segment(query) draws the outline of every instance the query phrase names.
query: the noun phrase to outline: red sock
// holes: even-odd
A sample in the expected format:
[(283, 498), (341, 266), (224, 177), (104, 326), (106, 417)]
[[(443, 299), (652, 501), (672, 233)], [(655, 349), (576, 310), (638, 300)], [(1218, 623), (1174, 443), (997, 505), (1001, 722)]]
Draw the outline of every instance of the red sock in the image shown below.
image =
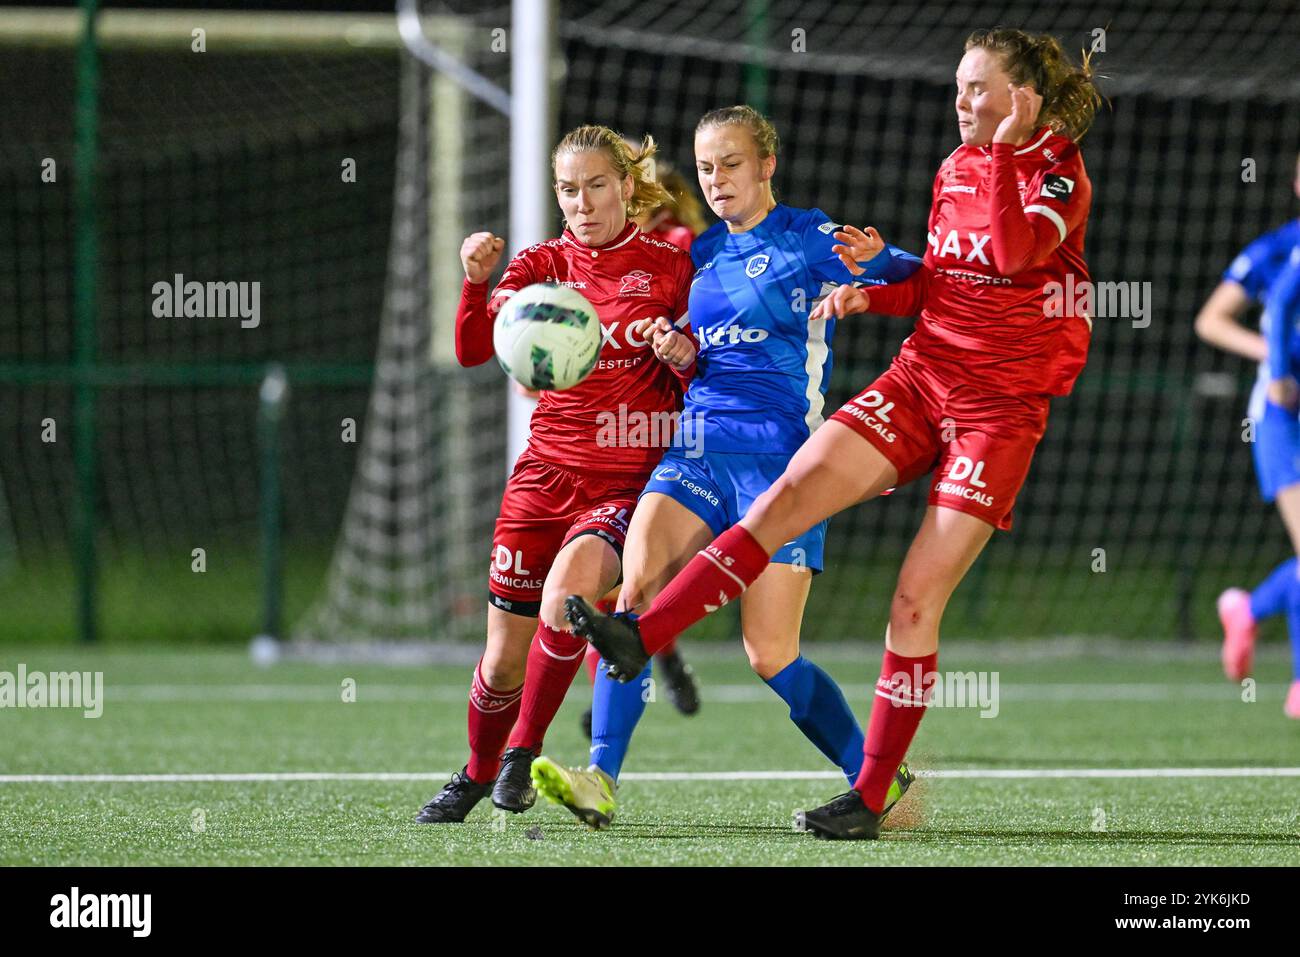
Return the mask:
[(558, 710), (583, 661), (587, 646), (586, 642), (569, 632), (557, 631), (540, 622), (529, 652), (519, 716), (509, 738), (509, 747), (526, 747), (539, 752), (546, 731)]
[(694, 556), (682, 571), (677, 574), (638, 619), (643, 646), (651, 654), (656, 654), (686, 629), (712, 611), (738, 597), (759, 575), (771, 560), (769, 554), (743, 526), (732, 526)]
[[(928, 687), (924, 676), (936, 671), (937, 653), (915, 658), (904, 657), (886, 649), (883, 656), (881, 674), (877, 682), (864, 745), (864, 762), (854, 787), (861, 794), (866, 807), (879, 814), (885, 805), (888, 790), (899, 765), (904, 759), (925, 712), (924, 700)], [(906, 675), (906, 680), (894, 680), (899, 673)]]
[(507, 692), (491, 689), (481, 677), (481, 659), (475, 669), (469, 697), (468, 720), (468, 734), (471, 753), (466, 772), (471, 779), (478, 783), (487, 783), (494, 780), (499, 770), (500, 758), (507, 738), (519, 712), (523, 685)]

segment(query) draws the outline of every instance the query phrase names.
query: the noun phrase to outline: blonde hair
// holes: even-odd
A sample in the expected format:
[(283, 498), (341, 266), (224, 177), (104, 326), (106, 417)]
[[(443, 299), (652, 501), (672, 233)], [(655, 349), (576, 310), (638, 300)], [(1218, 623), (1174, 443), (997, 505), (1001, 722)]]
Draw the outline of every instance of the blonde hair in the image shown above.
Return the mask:
[(653, 157), (657, 149), (653, 136), (645, 136), (639, 147), (630, 147), (621, 135), (607, 127), (598, 125), (583, 125), (567, 133), (553, 151), (552, 158), (553, 175), (557, 160), (562, 155), (589, 152), (603, 152), (621, 181), (629, 175), (633, 180), (633, 194), (626, 204), (627, 216), (633, 218), (671, 202), (672, 196), (654, 177)]
[(1064, 134), (1077, 142), (1089, 129), (1098, 107), (1103, 101), (1093, 82), (1094, 75), (1088, 52), (1083, 52), (1080, 63), (1076, 64), (1067, 56), (1058, 40), (1049, 34), (1034, 34), (1011, 28), (976, 30), (967, 38), (964, 49), (982, 48), (998, 55), (1004, 69), (1016, 85), (1031, 85), (1043, 98), (1039, 119), (1057, 133)]
[(708, 128), (729, 125), (743, 125), (750, 131), (761, 159), (777, 155), (779, 148), (779, 138), (774, 126), (762, 113), (747, 105), (736, 105), (710, 111), (702, 116), (698, 122), (695, 131), (696, 135)]

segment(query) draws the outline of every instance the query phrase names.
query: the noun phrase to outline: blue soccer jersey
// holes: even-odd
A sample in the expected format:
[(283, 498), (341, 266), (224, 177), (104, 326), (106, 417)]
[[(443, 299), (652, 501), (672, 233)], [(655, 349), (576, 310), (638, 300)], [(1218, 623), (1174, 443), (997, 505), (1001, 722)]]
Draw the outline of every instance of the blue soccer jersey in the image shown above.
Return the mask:
[(1277, 276), (1269, 287), (1264, 301), (1265, 305), (1261, 318), (1261, 328), (1268, 346), (1267, 360), (1263, 365), (1270, 380), (1289, 376), (1295, 377), (1300, 366), (1300, 241), (1291, 250)]
[(875, 285), (903, 281), (922, 265), (917, 257), (891, 246), (865, 264), (866, 273), (854, 277), (831, 250), (838, 224), (819, 209), (798, 209), (778, 204), (757, 227), (742, 233), (729, 233), (725, 223), (717, 223), (694, 241), (690, 252), (697, 268), (689, 300), (690, 323), (698, 341), (697, 370), (686, 394), (681, 426), (693, 433), (691, 440), (710, 452), (793, 453), (821, 423), (825, 391), (829, 381), (834, 320), (808, 321), (814, 305), (837, 284)]
[[(1245, 247), (1224, 272), (1222, 280), (1238, 283), (1251, 299), (1267, 307), (1270, 292), (1285, 267), (1293, 249), (1300, 244), (1300, 219), (1289, 222), (1261, 236)], [(1264, 415), (1265, 391), (1269, 375), (1268, 363), (1261, 363), (1256, 383), (1251, 395), (1248, 414), (1255, 421), (1261, 421)], [(1261, 334), (1269, 338), (1271, 316), (1267, 308), (1261, 316)]]

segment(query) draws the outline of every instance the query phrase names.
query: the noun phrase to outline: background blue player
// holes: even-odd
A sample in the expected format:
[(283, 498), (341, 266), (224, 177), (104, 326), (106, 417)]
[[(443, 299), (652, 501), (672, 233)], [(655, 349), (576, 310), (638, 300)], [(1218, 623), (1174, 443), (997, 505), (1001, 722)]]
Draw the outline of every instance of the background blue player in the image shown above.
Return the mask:
[[(1300, 264), (1300, 222), (1298, 218), (1260, 237), (1247, 246), (1228, 268), (1221, 282), (1197, 316), (1196, 332), (1204, 341), (1260, 363), (1247, 414), (1255, 422), (1255, 441), (1252, 446), (1261, 493), (1266, 502), (1275, 501), (1297, 554), (1300, 550), (1300, 392), (1296, 373), (1300, 366)], [(1258, 621), (1286, 611), (1295, 672), (1283, 711), (1288, 717), (1300, 719), (1300, 581), (1297, 577), (1297, 559), (1291, 556), (1251, 592), (1238, 588), (1227, 589), (1218, 599), (1218, 611), (1224, 629), (1223, 666), (1228, 679), (1238, 682), (1251, 674)], [(1240, 325), (1240, 317), (1254, 301), (1263, 304), (1260, 335)], [(1295, 182), (1295, 192), (1300, 198), (1300, 162), (1298, 158)]]
[[(921, 266), (918, 258), (885, 244), (872, 229), (863, 276), (854, 276), (838, 258), (837, 224), (819, 209), (796, 209), (776, 202), (771, 182), (777, 164), (778, 136), (770, 121), (748, 106), (711, 111), (698, 122), (694, 143), (699, 184), (709, 206), (721, 220), (697, 239), (690, 250), (697, 269), (690, 296), (690, 325), (698, 341), (697, 365), (674, 442), (644, 489), (631, 522), (624, 552), (619, 610), (641, 610), (698, 551), (738, 519), (784, 470), (791, 456), (820, 424), (830, 368), (834, 319), (808, 321), (814, 305), (835, 284), (900, 282)], [(792, 721), (853, 782), (863, 761), (861, 728), (834, 680), (800, 653), (800, 628), (813, 574), (822, 568), (825, 521), (784, 546), (740, 602), (744, 646), (753, 670), (787, 703)], [(598, 676), (593, 704), (591, 768), (569, 769), (541, 756), (531, 771), (539, 791), (596, 828), (607, 826), (613, 814), (615, 785), (633, 731), (644, 710), (650, 670), (626, 685)], [(902, 767), (890, 802), (900, 797), (910, 778)], [(671, 349), (673, 333), (665, 322), (656, 348)]]

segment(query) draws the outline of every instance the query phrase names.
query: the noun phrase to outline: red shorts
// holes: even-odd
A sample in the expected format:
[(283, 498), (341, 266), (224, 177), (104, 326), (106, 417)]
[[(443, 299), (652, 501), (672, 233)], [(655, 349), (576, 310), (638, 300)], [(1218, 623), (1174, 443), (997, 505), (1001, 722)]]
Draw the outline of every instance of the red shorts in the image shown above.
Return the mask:
[(586, 533), (596, 535), (608, 542), (621, 554), (631, 516), (647, 476), (643, 473), (587, 475), (537, 459), (530, 451), (523, 452), (508, 480), (495, 527), (489, 578), (489, 603), (508, 612), (530, 617), (538, 615), (544, 581), (559, 551), (571, 540)]
[(1048, 396), (1016, 396), (994, 393), (959, 380), (950, 373), (897, 357), (889, 368), (859, 395), (836, 411), (830, 418), (851, 427), (881, 452), (897, 468), (899, 486), (936, 470), (928, 501), (932, 505), (940, 505), (974, 515), (1002, 530), (1011, 529), (1013, 503), (1026, 478), (1035, 447), (1044, 434), (1050, 401)]

